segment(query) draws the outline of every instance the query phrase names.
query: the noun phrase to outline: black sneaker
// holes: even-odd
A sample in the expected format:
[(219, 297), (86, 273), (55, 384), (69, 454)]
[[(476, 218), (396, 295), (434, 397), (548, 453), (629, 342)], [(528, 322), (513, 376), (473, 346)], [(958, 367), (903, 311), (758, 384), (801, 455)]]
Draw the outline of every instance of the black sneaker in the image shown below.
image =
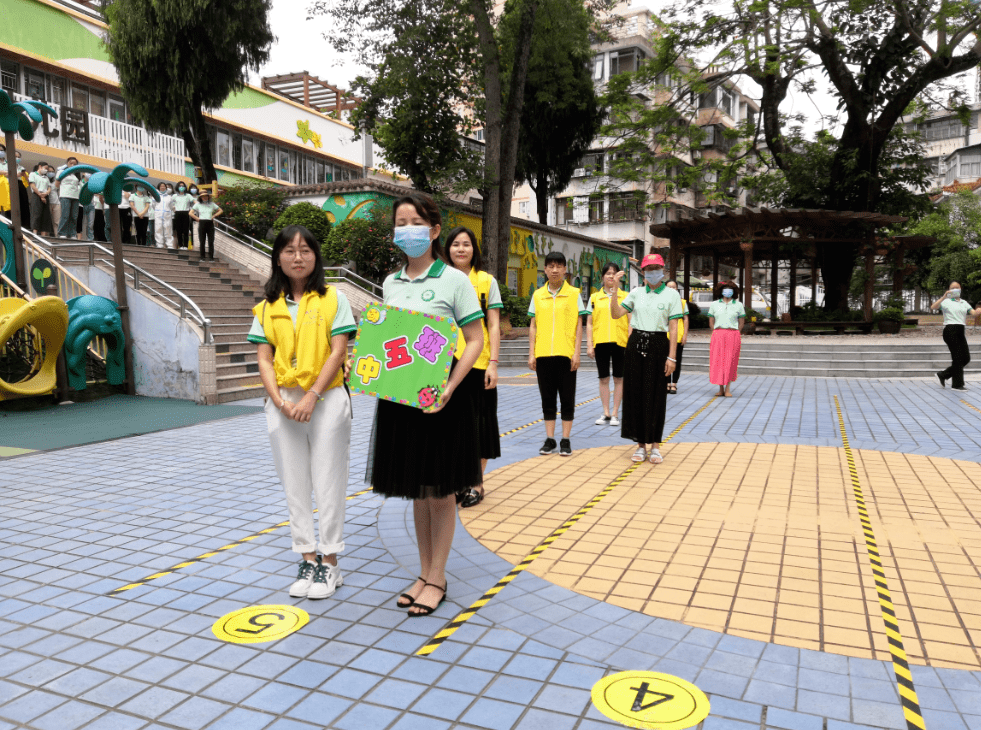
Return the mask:
[(963, 391), (967, 390), (966, 386), (953, 386), (952, 389), (954, 390)]
[(572, 452), (570, 440), (568, 439), (561, 439), (560, 444), (560, 456), (571, 456)]
[(946, 378), (945, 378), (941, 372), (936, 373), (936, 374), (940, 382), (942, 388), (945, 387)]
[(546, 438), (542, 446), (539, 451), (540, 454), (543, 455), (554, 453), (557, 447), (556, 441), (552, 438)]

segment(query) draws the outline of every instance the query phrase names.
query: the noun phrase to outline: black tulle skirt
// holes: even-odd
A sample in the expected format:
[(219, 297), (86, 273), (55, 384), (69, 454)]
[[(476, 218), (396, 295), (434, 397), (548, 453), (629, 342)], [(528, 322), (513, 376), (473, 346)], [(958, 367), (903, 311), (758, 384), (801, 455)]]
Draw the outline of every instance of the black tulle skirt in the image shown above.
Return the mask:
[(635, 329), (629, 338), (624, 357), (624, 377), (621, 426), (621, 437), (642, 444), (661, 443), (665, 421), (667, 376), (663, 373), (669, 350), (669, 345), (666, 333), (644, 331)]
[(454, 392), (446, 406), (439, 413), (429, 414), (419, 409), (385, 400), (378, 400), (371, 438), (366, 479), (376, 492), (384, 496), (411, 499), (448, 496), (482, 483), (477, 405), (471, 390), (463, 382)]
[(497, 416), (498, 394), (496, 388), (488, 390), (484, 388), (484, 381), (486, 373), (484, 369), (472, 368), (464, 380), (463, 386), (471, 392), (477, 412), (478, 435), (480, 458), (485, 459), (495, 459), (501, 457), (500, 442), (500, 432)]

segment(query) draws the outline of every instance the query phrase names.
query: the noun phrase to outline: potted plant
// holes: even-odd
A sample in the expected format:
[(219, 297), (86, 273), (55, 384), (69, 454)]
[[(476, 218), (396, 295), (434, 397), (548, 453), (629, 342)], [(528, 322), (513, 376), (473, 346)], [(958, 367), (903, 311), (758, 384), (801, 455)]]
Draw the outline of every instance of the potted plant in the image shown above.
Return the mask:
[(756, 322), (759, 315), (755, 310), (750, 308), (746, 309), (746, 313), (744, 325), (742, 330), (742, 334), (747, 335), (754, 335), (756, 332)]
[(905, 319), (905, 315), (902, 309), (895, 307), (888, 307), (876, 312), (873, 318), (877, 324), (880, 333), (885, 334), (897, 334), (900, 330)]

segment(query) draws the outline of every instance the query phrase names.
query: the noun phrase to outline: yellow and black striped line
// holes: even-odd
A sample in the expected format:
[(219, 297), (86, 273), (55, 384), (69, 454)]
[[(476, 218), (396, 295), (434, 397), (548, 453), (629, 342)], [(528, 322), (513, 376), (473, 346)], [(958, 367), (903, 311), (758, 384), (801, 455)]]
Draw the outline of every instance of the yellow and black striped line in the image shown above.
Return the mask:
[(963, 399), (960, 399), (960, 402), (972, 409), (980, 413), (981, 413), (981, 409), (980, 409), (972, 404)]
[[(523, 572), (550, 546), (637, 469), (644, 463), (637, 462), (628, 467), (615, 478), (586, 504), (542, 541), (518, 564), (492, 587), (466, 609), (460, 613), (438, 632), (421, 648), (416, 652), (416, 656), (427, 656), (431, 654), (463, 625), (519, 575)], [(678, 426), (661, 443), (667, 443), (695, 418), (703, 412), (718, 396), (713, 396), (710, 400)]]
[(841, 435), (854, 495), (857, 505), (864, 534), (868, 554), (875, 580), (878, 597), (901, 702), (908, 730), (925, 730), (925, 724), (918, 701), (901, 634), (880, 556), (858, 476), (852, 451), (850, 447), (838, 397), (834, 396)]
[[(146, 577), (136, 582), (113, 589), (107, 595), (115, 595), (144, 585), (152, 581), (174, 573), (182, 569), (215, 556), (222, 552), (236, 548), (261, 536), (275, 531), (289, 525), (289, 521), (287, 520), (223, 546), (175, 565), (167, 569)], [(371, 489), (366, 489), (345, 497), (349, 500), (372, 491)]]
[[(507, 436), (525, 429), (544, 421), (545, 420), (541, 418), (531, 422), (499, 434), (502, 437)], [(599, 396), (598, 396), (574, 405), (577, 408), (594, 401), (599, 400)]]

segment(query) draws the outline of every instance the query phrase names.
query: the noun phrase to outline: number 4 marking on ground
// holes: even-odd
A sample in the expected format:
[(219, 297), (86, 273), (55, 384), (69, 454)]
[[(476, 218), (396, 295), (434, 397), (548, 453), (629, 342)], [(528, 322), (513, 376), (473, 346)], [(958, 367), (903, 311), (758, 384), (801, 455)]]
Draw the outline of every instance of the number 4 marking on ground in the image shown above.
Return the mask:
[[(629, 688), (637, 693), (632, 706), (631, 711), (635, 713), (650, 709), (656, 706), (674, 699), (674, 695), (649, 690), (649, 683), (643, 681), (639, 688)], [(651, 694), (660, 698), (648, 704), (642, 704), (647, 694)]]

